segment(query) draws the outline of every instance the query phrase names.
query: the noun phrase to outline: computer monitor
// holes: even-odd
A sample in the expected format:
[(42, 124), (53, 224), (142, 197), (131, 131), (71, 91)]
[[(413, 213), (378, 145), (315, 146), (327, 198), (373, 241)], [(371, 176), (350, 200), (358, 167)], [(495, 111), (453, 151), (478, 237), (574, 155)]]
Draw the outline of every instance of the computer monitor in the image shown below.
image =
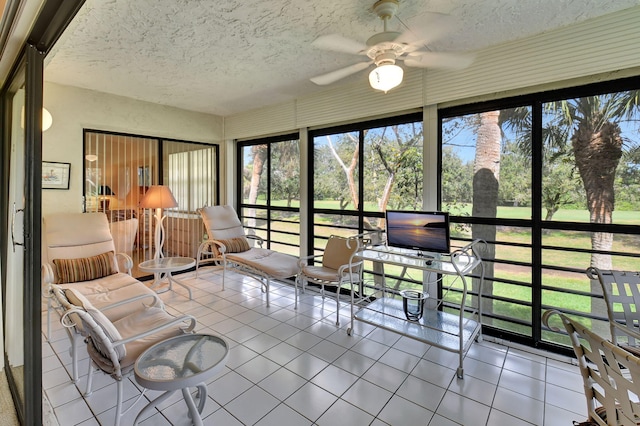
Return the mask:
[(405, 211), (386, 211), (386, 226), (387, 246), (415, 249), (421, 252), (450, 253), (450, 247), (449, 216), (447, 212), (427, 212)]

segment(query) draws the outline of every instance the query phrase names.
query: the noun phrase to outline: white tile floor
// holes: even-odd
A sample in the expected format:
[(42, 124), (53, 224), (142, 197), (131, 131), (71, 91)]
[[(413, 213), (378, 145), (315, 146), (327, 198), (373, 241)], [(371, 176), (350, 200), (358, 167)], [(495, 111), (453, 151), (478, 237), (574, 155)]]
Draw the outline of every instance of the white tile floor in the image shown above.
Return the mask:
[[(294, 296), (293, 287), (272, 282), (270, 309), (265, 307), (265, 298), (256, 280), (228, 272), (225, 291), (221, 291), (221, 271), (204, 268), (197, 279), (192, 272), (178, 277), (193, 289), (193, 300), (189, 301), (185, 290), (179, 287), (161, 295), (169, 311), (175, 314), (186, 313), (194, 315), (199, 321), (197, 332), (222, 334), (232, 347), (224, 372), (208, 383), (209, 396), (203, 412), (204, 424), (227, 426), (240, 425), (277, 426), (300, 425), (511, 425), (570, 425), (573, 420), (584, 420), (586, 416), (581, 377), (576, 366), (529, 352), (487, 342), (474, 343), (464, 361), (465, 379), (456, 379), (457, 355), (356, 321), (353, 336), (347, 336), (349, 309), (341, 306), (341, 328), (335, 326), (335, 302), (310, 291), (302, 295), (297, 312), (293, 308)], [(82, 346), (81, 378), (76, 386), (70, 382), (69, 343), (63, 329), (56, 322), (50, 343), (43, 332), (43, 387), (61, 425), (112, 425), (115, 409), (115, 383), (110, 377), (98, 373), (94, 378), (94, 391), (90, 397), (83, 397), (88, 359)], [(179, 391), (142, 422), (146, 425), (189, 425), (186, 406)], [(122, 425), (130, 425), (141, 408), (158, 393), (148, 392), (123, 418)], [(125, 397), (132, 403), (139, 392), (132, 375), (125, 385)]]

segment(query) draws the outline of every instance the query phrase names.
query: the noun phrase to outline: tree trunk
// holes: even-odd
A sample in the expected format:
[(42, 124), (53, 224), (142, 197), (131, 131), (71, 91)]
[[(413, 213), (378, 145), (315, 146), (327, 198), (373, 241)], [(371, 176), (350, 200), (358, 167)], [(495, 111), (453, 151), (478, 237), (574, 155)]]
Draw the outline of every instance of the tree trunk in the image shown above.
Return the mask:
[(327, 136), (329, 147), (332, 154), (343, 170), (347, 179), (349, 190), (351, 200), (355, 209), (357, 210), (359, 205), (358, 192), (354, 174), (358, 163), (359, 151), (360, 146), (358, 140), (353, 138), (350, 134), (346, 135), (355, 142), (355, 147), (349, 166), (345, 165), (334, 147), (330, 136)]
[[(255, 204), (257, 200), (260, 182), (267, 156), (267, 145), (257, 145), (252, 147), (253, 159), (252, 175), (251, 176), (249, 198), (248, 202), (251, 204)], [(256, 227), (255, 212), (255, 208), (248, 209), (248, 215), (252, 217), (248, 221), (248, 227)], [(255, 235), (255, 231), (251, 230), (250, 233)]]
[[(491, 111), (480, 114), (480, 123), (477, 133), (473, 183), (473, 199), (472, 216), (495, 218), (497, 214), (501, 147), (501, 131), (498, 120), (501, 111)], [(496, 240), (496, 227), (492, 225), (473, 224), (472, 229), (472, 239), (482, 239), (488, 242)], [(485, 258), (495, 259), (495, 245), (489, 243), (480, 254)], [(492, 262), (485, 262), (485, 277), (492, 280), (494, 273), (494, 266)], [(491, 295), (493, 290), (493, 282), (486, 279), (483, 285), (483, 295)], [(491, 313), (492, 309), (491, 299), (485, 298), (483, 305), (484, 312)], [(479, 281), (474, 278), (472, 286), (474, 293), (479, 290)]]
[[(587, 205), (592, 223), (600, 223), (605, 224), (612, 223), (612, 214), (615, 202), (614, 186), (615, 174), (620, 159), (622, 155), (622, 143), (621, 131), (618, 124), (607, 122), (599, 130), (595, 129), (593, 123), (602, 117), (596, 115), (593, 120), (580, 122), (576, 131), (572, 137), (572, 143), (576, 164), (583, 182), (587, 198)], [(613, 233), (593, 232), (591, 236), (592, 249), (607, 251), (612, 249), (613, 241)], [(613, 267), (610, 254), (592, 253), (590, 265), (598, 268), (607, 270)], [(603, 304), (591, 303), (591, 311), (593, 315), (607, 316)], [(601, 287), (598, 280), (590, 280), (591, 294), (601, 294)]]
[[(612, 215), (615, 203), (614, 184), (616, 171), (622, 154), (622, 146), (623, 142), (619, 126), (614, 123), (607, 122), (597, 131), (592, 124), (602, 117), (597, 116), (591, 121), (581, 121), (571, 139), (577, 167), (583, 182), (586, 193), (587, 205), (592, 223), (608, 224), (612, 222)], [(593, 232), (591, 238), (593, 250), (599, 250), (608, 251), (612, 249), (613, 237), (612, 233)], [(611, 255), (606, 254), (592, 253), (591, 258), (591, 266), (603, 269), (612, 269)]]

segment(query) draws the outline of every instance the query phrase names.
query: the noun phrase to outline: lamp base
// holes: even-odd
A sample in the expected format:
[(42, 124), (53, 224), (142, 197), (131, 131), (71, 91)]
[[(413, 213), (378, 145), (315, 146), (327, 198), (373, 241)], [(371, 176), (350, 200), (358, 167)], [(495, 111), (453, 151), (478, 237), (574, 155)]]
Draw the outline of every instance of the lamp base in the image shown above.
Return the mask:
[(110, 204), (110, 200), (108, 199), (103, 199), (99, 201), (99, 211), (107, 211), (111, 208), (109, 208)]

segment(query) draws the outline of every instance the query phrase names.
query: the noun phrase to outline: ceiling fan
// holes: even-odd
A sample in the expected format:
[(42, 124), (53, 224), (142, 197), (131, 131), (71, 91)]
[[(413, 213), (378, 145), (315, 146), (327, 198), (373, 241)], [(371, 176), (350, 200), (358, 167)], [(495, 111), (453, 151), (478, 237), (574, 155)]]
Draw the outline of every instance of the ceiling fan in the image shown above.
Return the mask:
[(336, 34), (320, 36), (312, 42), (312, 46), (320, 49), (367, 56), (369, 59), (310, 79), (317, 85), (328, 85), (348, 76), (363, 70), (375, 63), (376, 67), (369, 75), (370, 84), (375, 89), (386, 92), (400, 84), (403, 78), (403, 69), (397, 65), (395, 61), (402, 61), (406, 66), (424, 68), (438, 68), (461, 69), (465, 68), (473, 62), (474, 55), (443, 52), (434, 52), (427, 49), (427, 43), (451, 29), (452, 25), (451, 19), (446, 15), (435, 14), (426, 34), (417, 35), (411, 30), (400, 32), (387, 30), (388, 21), (396, 15), (399, 5), (399, 0), (378, 0), (373, 6), (373, 10), (384, 23), (384, 31), (372, 36), (364, 43)]

